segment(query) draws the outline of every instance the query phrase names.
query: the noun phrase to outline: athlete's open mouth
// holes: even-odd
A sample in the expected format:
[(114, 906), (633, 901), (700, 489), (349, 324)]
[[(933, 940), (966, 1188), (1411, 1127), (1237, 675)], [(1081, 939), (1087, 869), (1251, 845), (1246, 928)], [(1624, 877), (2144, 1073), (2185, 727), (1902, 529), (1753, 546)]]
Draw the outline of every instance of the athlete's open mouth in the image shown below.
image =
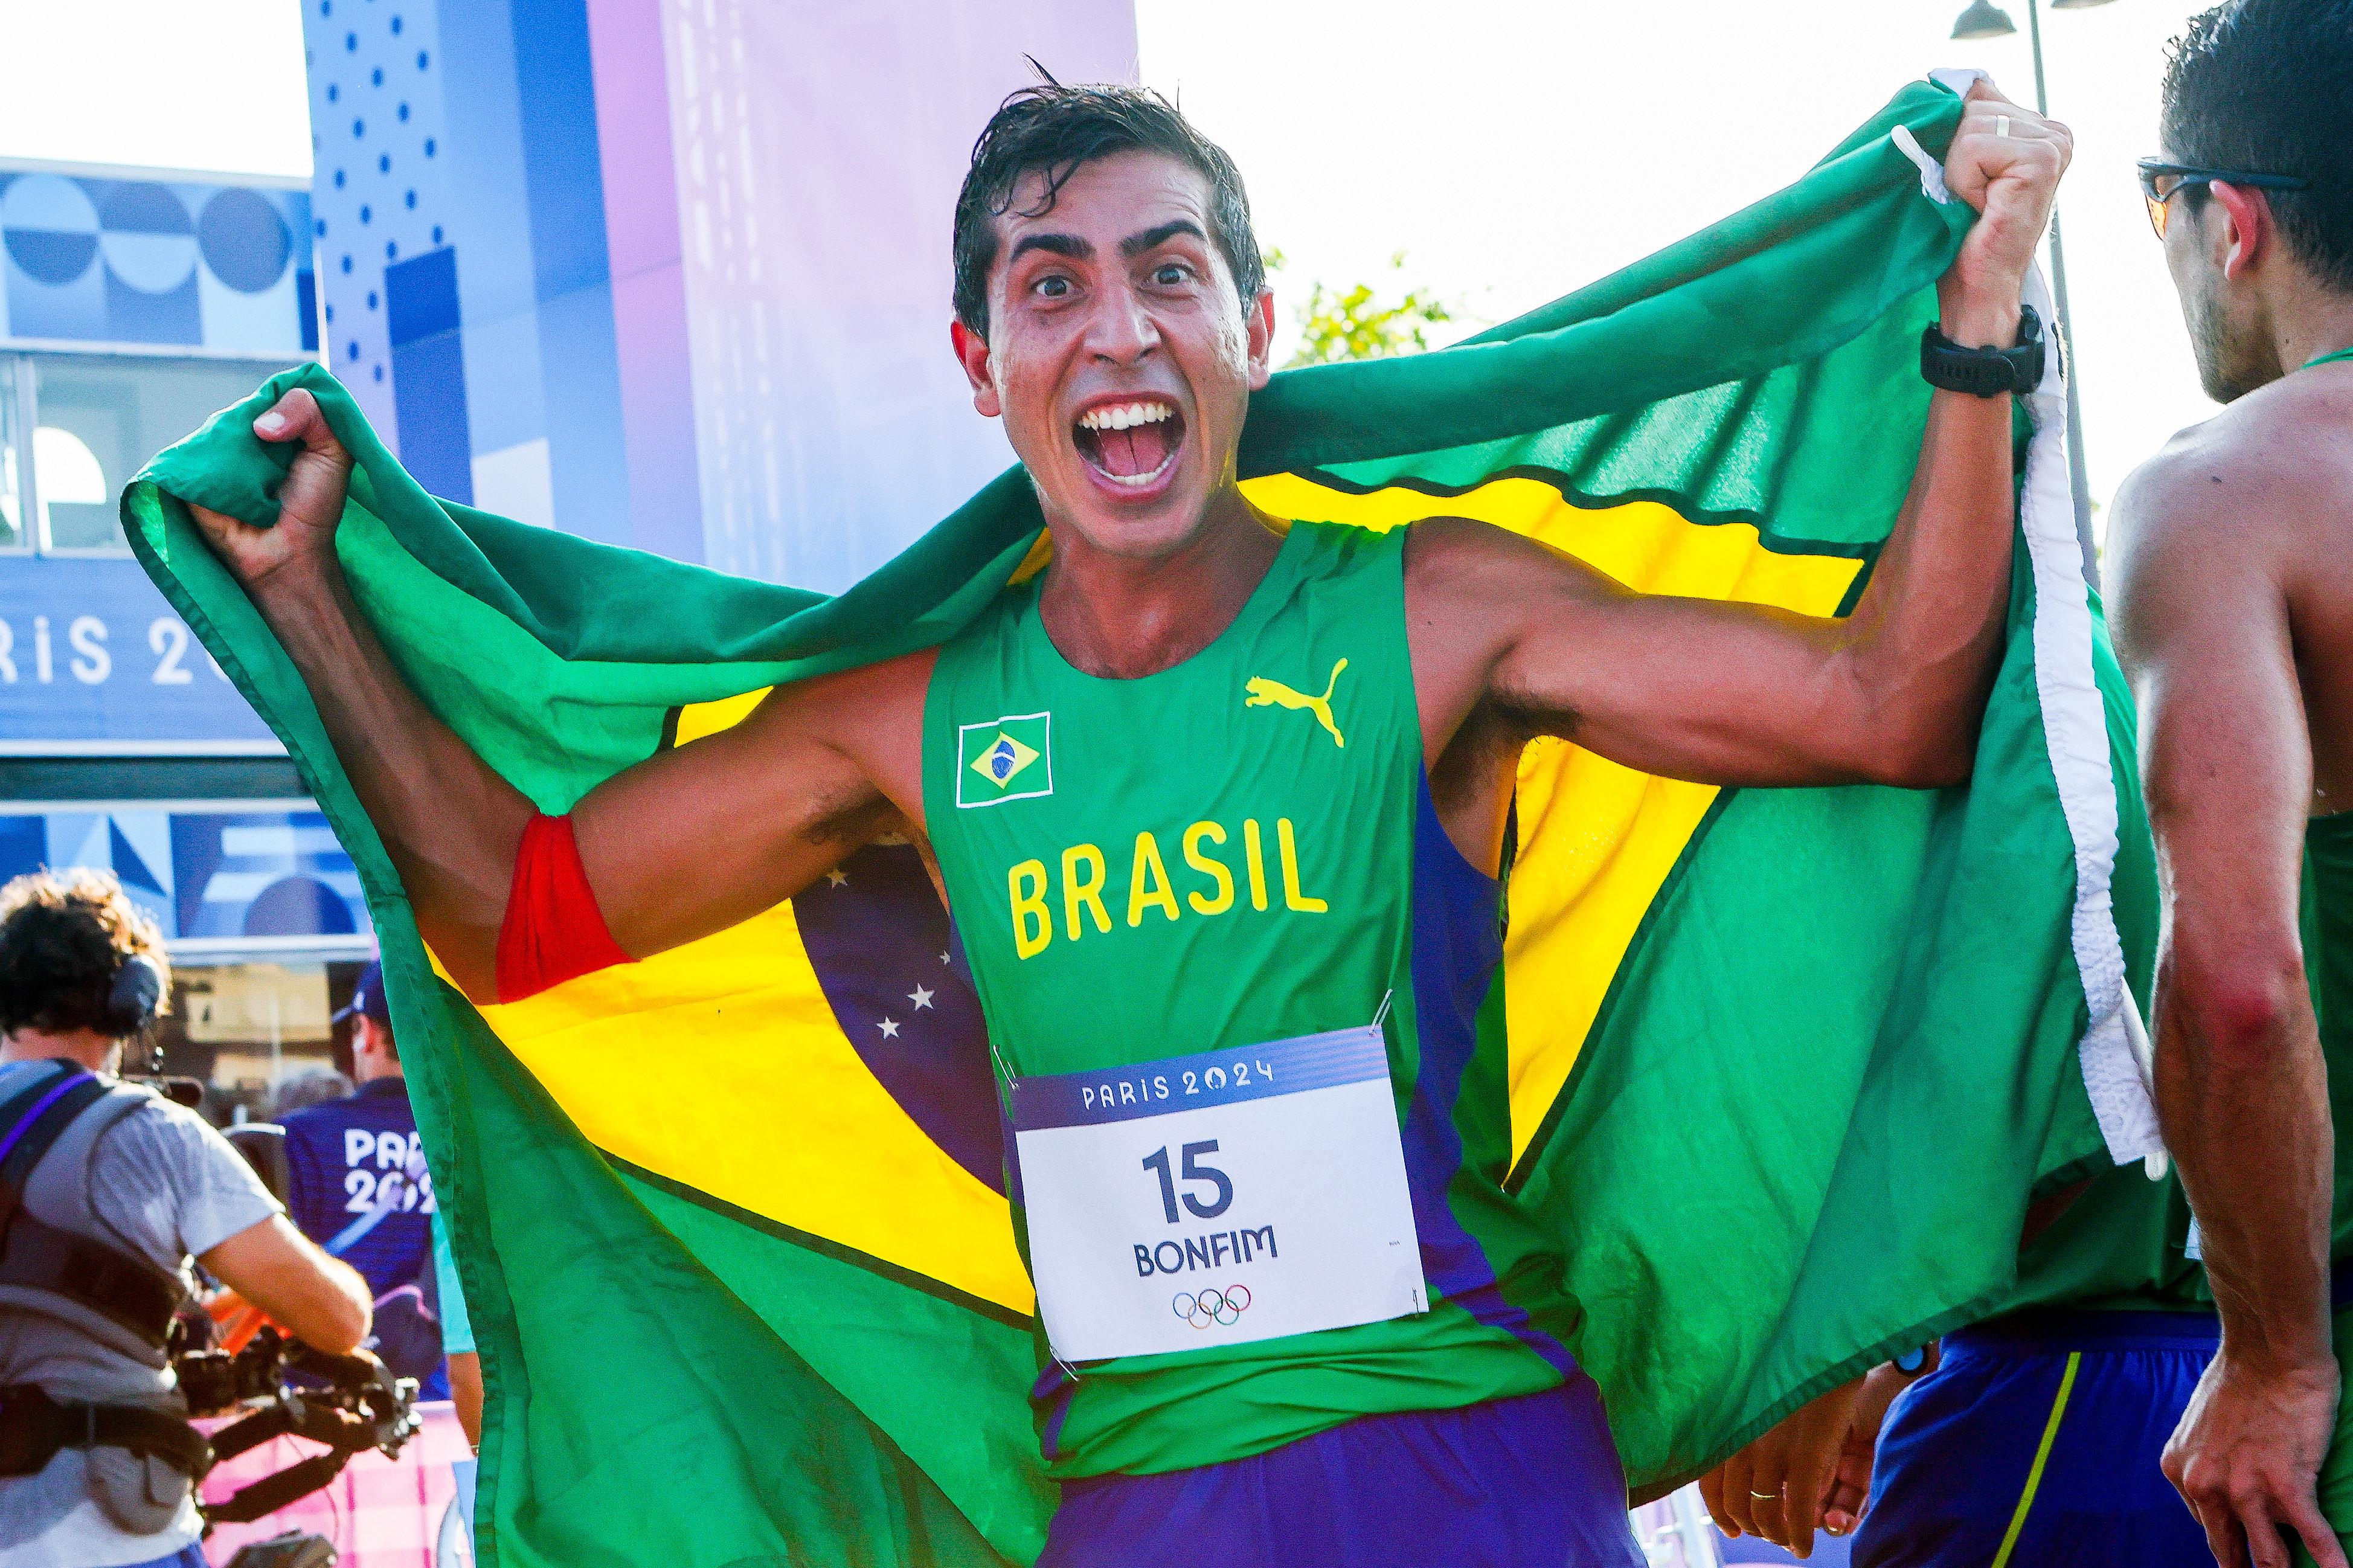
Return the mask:
[(1087, 410), (1073, 423), (1072, 435), (1077, 450), (1091, 468), (1114, 486), (1141, 490), (1161, 479), (1173, 464), (1184, 440), (1184, 420), (1172, 405), (1157, 398), (1141, 398), (1124, 402), (1100, 404)]

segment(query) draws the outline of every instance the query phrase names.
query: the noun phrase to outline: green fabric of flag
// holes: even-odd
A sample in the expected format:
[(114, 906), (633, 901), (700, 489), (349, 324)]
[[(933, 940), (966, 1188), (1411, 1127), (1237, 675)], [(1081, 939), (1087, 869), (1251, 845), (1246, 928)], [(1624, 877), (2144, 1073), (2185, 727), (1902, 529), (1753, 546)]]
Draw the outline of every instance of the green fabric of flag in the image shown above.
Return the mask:
[[(338, 548), (362, 609), (425, 701), (543, 810), (559, 813), (614, 771), (738, 718), (760, 689), (943, 641), (1033, 561), (1041, 519), (1024, 475), (1007, 472), (866, 581), (834, 598), (725, 576), (523, 525), (426, 495), (321, 367), (278, 376), (143, 470), (121, 506), (138, 557), (285, 746), (358, 866), (380, 938), (412, 1094), (450, 1226), (491, 1393), (477, 1513), (481, 1561), (492, 1564), (994, 1563), (1033, 1560), (1054, 1506), (1028, 1411), (1033, 1303), (1013, 1252), (1002, 1187), (917, 1095), (875, 1077), (837, 1022), (846, 961), (807, 899), (716, 938), (508, 1006), (476, 1008), (436, 976), (394, 872), (292, 665), (250, 602), (205, 547), (184, 501), (266, 524), (290, 453), (255, 440), (249, 421), (290, 386), (309, 387), (357, 462)], [(1576, 1354), (1602, 1386), (1633, 1486), (1649, 1495), (1697, 1474), (1810, 1395), (1996, 1304), (2014, 1287), (2019, 1228), (2031, 1197), (2155, 1148), (2133, 1000), (2154, 936), (2154, 885), (2131, 760), (2131, 710), (2075, 552), (2056, 372), (2020, 419), (2021, 522), (2006, 651), (1968, 788), (1723, 791), (1631, 774), (1559, 743), (1538, 743), (1522, 765), (1505, 971), (1482, 1023), (1508, 1033), (1509, 1075), (1463, 1136), (1561, 1238), (1567, 1281), (1588, 1313)], [(1950, 90), (1913, 84), (1795, 185), (1658, 255), (1460, 346), (1421, 356), (1286, 372), (1253, 400), (1240, 461), (1250, 498), (1274, 514), (1387, 528), (1448, 513), (1485, 517), (1589, 558), (1637, 588), (1845, 612), (1903, 503), (1927, 414), (1916, 342), (1971, 214), (1945, 193), (1936, 163), (1961, 113)], [(755, 997), (712, 991), (750, 955), (766, 980)], [(945, 916), (908, 906), (892, 927), (928, 937)]]

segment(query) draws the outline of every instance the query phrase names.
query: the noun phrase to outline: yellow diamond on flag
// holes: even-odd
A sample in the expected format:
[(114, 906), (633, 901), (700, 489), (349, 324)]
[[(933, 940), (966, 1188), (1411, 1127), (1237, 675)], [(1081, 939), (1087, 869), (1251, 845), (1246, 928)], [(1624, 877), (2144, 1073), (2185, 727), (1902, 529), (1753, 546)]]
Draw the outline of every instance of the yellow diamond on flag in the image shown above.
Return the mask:
[(972, 764), (972, 769), (1002, 789), (1033, 763), (1039, 755), (1037, 750), (1001, 730), (994, 740)]

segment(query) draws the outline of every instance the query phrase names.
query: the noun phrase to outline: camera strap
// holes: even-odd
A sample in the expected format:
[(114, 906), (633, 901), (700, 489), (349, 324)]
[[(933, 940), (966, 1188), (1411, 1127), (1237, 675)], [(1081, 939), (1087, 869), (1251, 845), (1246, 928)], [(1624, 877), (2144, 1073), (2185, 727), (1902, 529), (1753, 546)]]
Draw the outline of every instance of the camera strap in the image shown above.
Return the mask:
[(69, 1127), (103, 1100), (115, 1097), (123, 1115), (143, 1100), (143, 1091), (111, 1085), (68, 1063), (59, 1074), (32, 1085), (0, 1107), (0, 1284), (54, 1293), (101, 1315), (158, 1351), (164, 1349), (185, 1291), (179, 1275), (106, 1244), (52, 1226), (24, 1209), (24, 1194), (33, 1172)]
[(30, 1174), (67, 1127), (106, 1092), (106, 1086), (96, 1076), (70, 1064), (59, 1063), (60, 1071), (28, 1086), (0, 1107), (0, 1225), (14, 1214)]
[(0, 1477), (38, 1474), (61, 1448), (110, 1446), (160, 1459), (193, 1480), (201, 1480), (214, 1463), (213, 1450), (202, 1433), (179, 1415), (142, 1406), (58, 1401), (37, 1385), (25, 1384), (0, 1389)]

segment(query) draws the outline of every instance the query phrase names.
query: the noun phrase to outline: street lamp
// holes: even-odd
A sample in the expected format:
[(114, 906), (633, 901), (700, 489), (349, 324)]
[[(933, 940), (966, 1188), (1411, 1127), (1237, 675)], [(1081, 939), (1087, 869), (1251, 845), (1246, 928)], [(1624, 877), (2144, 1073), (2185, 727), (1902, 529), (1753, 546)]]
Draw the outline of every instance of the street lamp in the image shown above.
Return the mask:
[[(2095, 588), (2098, 585), (2097, 556), (2091, 528), (2091, 507), (2083, 442), (2079, 389), (2079, 362), (2075, 357), (2059, 217), (2054, 207), (2051, 222), (2052, 280), (2060, 337), (2066, 358), (2069, 452), (2073, 507), (2086, 576)], [(1956, 21), (1952, 37), (1965, 42), (2014, 35), (2016, 28), (2010, 17), (1989, 0), (1974, 0)], [(2037, 0), (2027, 0), (2038, 112), (2049, 115)], [(2049, 0), (2054, 10), (2090, 9), (2110, 0)]]
[(2013, 35), (2016, 30), (2014, 23), (2008, 14), (1987, 0), (1974, 0), (1956, 23), (1952, 36), (1955, 40), (1973, 41)]

